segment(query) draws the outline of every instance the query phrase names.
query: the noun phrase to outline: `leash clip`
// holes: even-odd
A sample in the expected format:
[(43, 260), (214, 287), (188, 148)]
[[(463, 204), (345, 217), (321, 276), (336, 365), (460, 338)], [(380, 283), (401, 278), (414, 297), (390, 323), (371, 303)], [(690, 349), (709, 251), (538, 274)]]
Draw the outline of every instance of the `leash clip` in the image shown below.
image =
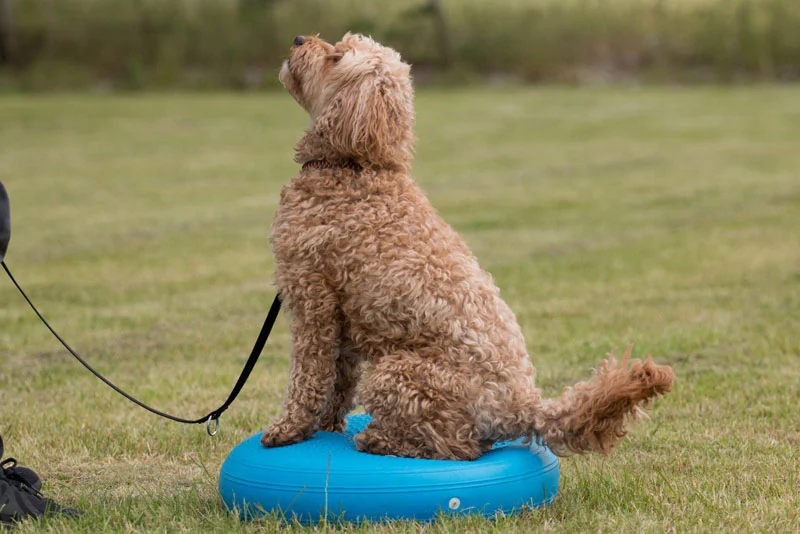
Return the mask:
[[(212, 413), (209, 417), (206, 423), (206, 428), (208, 435), (213, 437), (218, 433), (220, 425), (219, 416), (215, 417)], [(214, 422), (213, 431), (212, 428), (212, 420)]]

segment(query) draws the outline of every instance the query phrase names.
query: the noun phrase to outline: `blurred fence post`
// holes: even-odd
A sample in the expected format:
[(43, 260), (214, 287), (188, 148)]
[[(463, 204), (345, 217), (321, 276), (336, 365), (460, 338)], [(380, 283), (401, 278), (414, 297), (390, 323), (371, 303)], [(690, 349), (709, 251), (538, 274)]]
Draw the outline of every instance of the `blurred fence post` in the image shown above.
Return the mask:
[(0, 65), (10, 63), (13, 56), (13, 32), (11, 8), (11, 0), (0, 0)]
[(442, 7), (441, 0), (429, 0), (429, 7), (434, 19), (435, 29), (441, 50), (445, 68), (453, 65), (454, 59), (454, 55), (451, 37), (446, 21)]

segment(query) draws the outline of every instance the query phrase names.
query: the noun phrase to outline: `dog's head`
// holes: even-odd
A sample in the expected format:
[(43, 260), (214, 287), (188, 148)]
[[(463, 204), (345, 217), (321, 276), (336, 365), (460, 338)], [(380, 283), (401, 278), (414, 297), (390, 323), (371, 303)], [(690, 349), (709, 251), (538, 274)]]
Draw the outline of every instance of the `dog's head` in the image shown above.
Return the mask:
[(352, 159), (367, 166), (407, 169), (413, 153), (413, 91), (410, 76), (410, 68), (393, 49), (381, 45), (368, 37), (349, 33), (333, 46), (318, 37), (297, 37), (280, 72), (280, 81), (304, 109), (310, 114), (312, 121), (311, 134), (339, 159)]

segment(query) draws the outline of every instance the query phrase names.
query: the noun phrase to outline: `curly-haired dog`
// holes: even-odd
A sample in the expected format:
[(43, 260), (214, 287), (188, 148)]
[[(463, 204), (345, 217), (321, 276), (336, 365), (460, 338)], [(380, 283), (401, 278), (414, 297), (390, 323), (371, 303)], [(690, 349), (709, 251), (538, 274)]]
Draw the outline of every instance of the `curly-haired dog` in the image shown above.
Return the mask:
[(262, 434), (264, 446), (280, 446), (304, 440), (317, 430), (340, 431), (357, 397), (373, 420), (355, 439), (358, 449), (378, 454), (441, 459), (476, 459), (496, 441), (524, 437), (545, 441), (556, 453), (610, 452), (625, 434), (625, 420), (637, 418), (646, 402), (672, 389), (673, 370), (648, 361), (608, 359), (590, 380), (566, 389), (559, 399), (543, 399), (534, 384), (534, 372), (516, 316), (499, 296), (499, 291), (458, 234), (440, 218), (409, 174), (414, 144), (414, 111), (410, 69), (395, 51), (363, 36), (347, 34), (335, 46), (315, 37), (297, 37), (280, 74), (280, 81), (311, 117), (312, 124), (296, 146), (295, 160), (304, 167), (283, 190), (270, 239), (277, 262), (275, 278), (290, 316), (292, 347), (290, 378), (281, 414)]

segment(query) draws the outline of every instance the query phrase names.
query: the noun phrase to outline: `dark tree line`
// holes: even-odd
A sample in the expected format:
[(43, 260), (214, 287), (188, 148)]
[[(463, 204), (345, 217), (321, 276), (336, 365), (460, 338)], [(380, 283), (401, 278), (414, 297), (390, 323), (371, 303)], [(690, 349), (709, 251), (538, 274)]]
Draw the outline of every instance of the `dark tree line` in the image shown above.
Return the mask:
[(13, 38), (12, 32), (11, 9), (11, 0), (0, 0), (0, 64), (6, 64), (10, 62), (12, 58)]

